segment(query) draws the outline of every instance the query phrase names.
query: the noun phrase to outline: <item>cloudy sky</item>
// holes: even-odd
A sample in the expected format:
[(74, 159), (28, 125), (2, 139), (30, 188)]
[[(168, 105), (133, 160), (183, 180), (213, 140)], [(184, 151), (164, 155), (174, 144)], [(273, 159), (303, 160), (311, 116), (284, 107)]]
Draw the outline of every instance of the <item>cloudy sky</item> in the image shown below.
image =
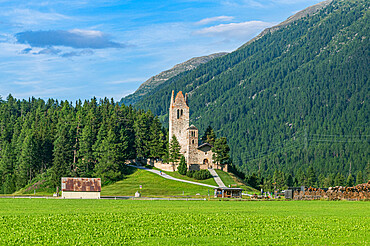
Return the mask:
[(50, 98), (73, 101), (80, 99), (111, 97), (117, 100), (135, 91), (146, 79), (193, 57), (207, 55), (213, 53), (234, 50), (266, 28), (281, 22), (294, 13), (321, 1), (315, 0), (199, 0), (150, 1), (98, 0), (94, 1), (84, 0), (52, 0), (48, 1), (38, 0), (0, 0), (0, 96), (4, 99), (10, 94), (17, 98), (26, 99), (32, 96), (45, 99)]

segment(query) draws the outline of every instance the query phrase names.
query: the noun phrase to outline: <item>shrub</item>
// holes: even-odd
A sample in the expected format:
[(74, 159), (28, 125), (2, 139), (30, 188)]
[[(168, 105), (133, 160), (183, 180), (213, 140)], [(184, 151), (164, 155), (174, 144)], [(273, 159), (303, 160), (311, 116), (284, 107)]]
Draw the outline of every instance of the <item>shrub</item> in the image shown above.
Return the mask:
[(188, 177), (191, 177), (198, 180), (204, 180), (210, 178), (212, 178), (212, 176), (208, 170), (202, 170), (196, 171), (192, 170), (194, 171), (188, 171), (187, 174)]
[(189, 178), (193, 178), (193, 175), (195, 171), (193, 170), (189, 170), (186, 172), (186, 176), (191, 177)]

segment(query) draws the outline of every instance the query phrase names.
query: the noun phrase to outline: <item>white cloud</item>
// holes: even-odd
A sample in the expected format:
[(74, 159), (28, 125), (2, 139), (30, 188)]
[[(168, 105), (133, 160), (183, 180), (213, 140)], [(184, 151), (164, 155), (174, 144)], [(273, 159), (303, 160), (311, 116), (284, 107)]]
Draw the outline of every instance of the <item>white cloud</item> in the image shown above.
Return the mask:
[(206, 18), (201, 20), (195, 23), (198, 25), (204, 25), (214, 22), (226, 21), (230, 21), (235, 17), (229, 16), (215, 16), (217, 17)]
[(265, 22), (261, 21), (250, 21), (246, 22), (238, 23), (222, 24), (205, 28), (204, 28), (193, 33), (198, 35), (215, 36), (226, 38), (235, 39), (243, 39), (246, 41), (253, 36), (265, 28), (270, 27), (276, 23)]
[(7, 17), (10, 18), (12, 23), (16, 23), (22, 25), (35, 25), (40, 24), (44, 22), (51, 22), (69, 19), (73, 19), (71, 17), (57, 13), (47, 13), (29, 9), (14, 9), (6, 12), (3, 12), (2, 15)]
[(80, 35), (78, 36), (82, 36), (99, 37), (103, 37), (105, 34), (103, 32), (94, 30), (87, 30), (77, 29), (73, 29), (68, 32), (72, 33)]
[(137, 82), (141, 83), (147, 80), (149, 78), (142, 77), (139, 77), (135, 78), (128, 78), (123, 80), (119, 80), (108, 82), (106, 82), (106, 84), (110, 84), (114, 85), (119, 84), (134, 83)]

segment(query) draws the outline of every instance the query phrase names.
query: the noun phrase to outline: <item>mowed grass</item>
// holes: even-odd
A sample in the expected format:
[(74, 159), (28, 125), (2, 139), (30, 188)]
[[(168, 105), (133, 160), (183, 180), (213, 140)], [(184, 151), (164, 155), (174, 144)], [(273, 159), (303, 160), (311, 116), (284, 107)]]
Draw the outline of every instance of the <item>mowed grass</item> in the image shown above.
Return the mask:
[(369, 229), (370, 221), (370, 202), (321, 201), (181, 201), (99, 200), (22, 199), (9, 199), (0, 199), (0, 245), (120, 245), (370, 245), (370, 233)]
[(187, 177), (189, 176), (179, 174), (178, 171), (171, 172), (165, 171), (163, 171), (167, 174), (175, 178), (191, 181), (205, 184), (212, 185), (218, 187), (217, 183), (215, 182), (214, 178), (210, 178), (205, 180), (198, 180), (193, 178)]
[(215, 169), (215, 170), (225, 185), (228, 187), (236, 184), (238, 188), (243, 188), (245, 192), (250, 192), (254, 193), (258, 192), (257, 190), (253, 188), (242, 183), (240, 179), (234, 175), (235, 174), (230, 173)]
[[(156, 174), (140, 169), (132, 168), (133, 173), (129, 175), (124, 179), (113, 184), (102, 187), (101, 196), (134, 196), (135, 192), (139, 191), (143, 197), (160, 197), (183, 196), (204, 197), (208, 197), (208, 190), (211, 196), (214, 194), (214, 190), (212, 188), (190, 184), (172, 180), (166, 179)], [(140, 184), (143, 187), (140, 190)]]

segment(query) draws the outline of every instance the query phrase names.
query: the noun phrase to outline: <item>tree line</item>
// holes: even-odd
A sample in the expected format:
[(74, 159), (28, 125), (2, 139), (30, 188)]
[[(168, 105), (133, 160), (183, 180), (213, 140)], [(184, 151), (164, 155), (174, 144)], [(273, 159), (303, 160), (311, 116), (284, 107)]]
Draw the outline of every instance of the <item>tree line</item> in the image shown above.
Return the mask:
[(106, 98), (99, 101), (95, 98), (83, 102), (79, 100), (74, 105), (70, 102), (50, 99), (46, 101), (41, 99), (17, 100), (10, 95), (4, 100), (0, 99), (0, 193), (11, 193), (24, 187), (35, 179), (43, 180), (46, 185), (52, 188), (60, 185), (61, 176), (80, 177), (101, 177), (104, 184), (116, 181), (124, 177), (127, 170), (124, 164), (126, 160), (143, 157), (148, 158), (162, 158), (166, 155), (168, 142), (167, 132), (162, 126), (158, 118), (149, 111), (138, 110), (126, 105), (119, 106), (112, 100)]

